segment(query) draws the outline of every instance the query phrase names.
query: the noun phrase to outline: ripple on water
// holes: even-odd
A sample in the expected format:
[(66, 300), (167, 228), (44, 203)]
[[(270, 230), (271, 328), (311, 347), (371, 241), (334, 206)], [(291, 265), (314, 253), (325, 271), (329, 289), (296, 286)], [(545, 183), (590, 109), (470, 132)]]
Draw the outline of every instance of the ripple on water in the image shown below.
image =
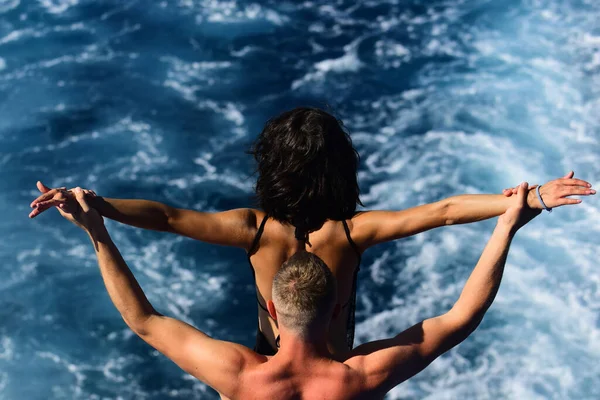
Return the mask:
[[(460, 193), (496, 192), (525, 180), (536, 184), (565, 174), (570, 168), (593, 182), (598, 175), (600, 82), (599, 2), (538, 0), (502, 7), (488, 0), (431, 2), (415, 1), (264, 2), (215, 0), (162, 2), (133, 1), (116, 5), (70, 0), (0, 1), (0, 48), (0, 89), (8, 100), (0, 104), (0, 184), (4, 190), (0, 203), (7, 208), (0, 231), (0, 390), (25, 399), (42, 392), (44, 398), (217, 398), (212, 392), (150, 349), (128, 330), (106, 297), (87, 238), (50, 212), (30, 222), (26, 217), (38, 178), (51, 185), (83, 185), (109, 197), (148, 198), (183, 207), (207, 211), (252, 206), (252, 158), (243, 153), (269, 117), (292, 106), (330, 104), (344, 120), (362, 157), (359, 175), (364, 201), (369, 208), (401, 209)], [(582, 206), (542, 215), (516, 238), (498, 298), (480, 327), (469, 340), (393, 391), (388, 398), (451, 399), (462, 398), (599, 399), (600, 285), (597, 238), (600, 210), (595, 199), (585, 200)], [(197, 325), (215, 336), (252, 345), (255, 318), (254, 288), (243, 253), (108, 223), (112, 235), (153, 303), (170, 314)], [(359, 282), (357, 342), (390, 336), (420, 320), (445, 311), (454, 303), (492, 228), (492, 221), (424, 233), (365, 253)], [(36, 376), (35, 383), (22, 381), (25, 366)]]

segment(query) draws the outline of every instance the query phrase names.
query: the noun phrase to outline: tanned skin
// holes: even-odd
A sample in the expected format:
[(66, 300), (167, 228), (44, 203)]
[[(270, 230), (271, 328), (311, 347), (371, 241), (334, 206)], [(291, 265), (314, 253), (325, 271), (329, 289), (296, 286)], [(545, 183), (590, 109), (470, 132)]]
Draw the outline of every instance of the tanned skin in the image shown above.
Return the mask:
[[(212, 387), (225, 398), (236, 399), (382, 399), (389, 390), (422, 370), (436, 358), (468, 337), (477, 327), (496, 296), (501, 280), (510, 244), (517, 231), (540, 212), (527, 206), (527, 183), (519, 187), (514, 204), (499, 219), (497, 225), (478, 262), (467, 281), (459, 298), (451, 309), (444, 314), (421, 322), (392, 338), (364, 344), (347, 353), (342, 359), (335, 360), (328, 348), (328, 324), (313, 327), (308, 333), (300, 337), (280, 322), (281, 348), (274, 357), (263, 356), (241, 345), (213, 339), (197, 329), (181, 321), (162, 315), (153, 308), (110, 237), (100, 214), (89, 204), (81, 188), (75, 189), (76, 203), (68, 203), (60, 206), (59, 213), (86, 231), (93, 243), (102, 277), (110, 298), (128, 326), (146, 342), (172, 360), (185, 371)], [(277, 306), (270, 299), (267, 304), (272, 318), (277, 319)]]
[[(173, 233), (210, 243), (241, 248), (248, 251), (251, 246), (259, 226), (265, 215), (263, 211), (252, 209), (238, 209), (213, 213), (176, 208), (157, 202), (145, 200), (130, 200), (103, 198), (90, 191), (85, 191), (87, 200), (103, 217), (141, 228)], [(361, 252), (377, 244), (402, 238), (442, 226), (475, 222), (498, 216), (516, 204), (515, 189), (505, 189), (504, 195), (463, 195), (450, 197), (440, 201), (399, 211), (367, 211), (358, 213), (347, 222), (351, 232), (351, 236)], [(304, 249), (317, 255), (329, 266), (338, 284), (338, 303), (346, 304), (351, 295), (354, 272), (358, 262), (356, 254), (348, 242), (341, 221), (328, 221), (317, 231), (309, 233), (310, 246), (295, 239), (293, 226), (270, 219), (267, 223), (257, 251), (251, 258), (255, 271), (258, 298), (264, 306), (271, 297), (271, 286), (273, 278), (281, 265), (298, 250)], [(586, 196), (596, 194), (587, 181), (573, 178), (575, 173), (571, 172), (565, 176), (551, 181), (541, 186), (541, 196), (548, 207), (577, 204), (582, 200), (567, 197), (574, 195)], [(37, 187), (42, 194), (30, 204), (34, 208), (29, 217), (33, 218), (51, 207), (71, 205), (75, 200), (72, 192), (64, 188), (50, 189), (38, 181)], [(343, 308), (339, 317), (331, 325), (329, 339), (330, 349), (335, 353), (341, 355), (348, 351), (346, 333), (349, 308)], [(260, 330), (275, 349), (275, 339), (279, 333), (276, 322), (266, 312), (257, 306)], [(542, 209), (532, 186), (527, 194), (527, 204), (532, 209)]]

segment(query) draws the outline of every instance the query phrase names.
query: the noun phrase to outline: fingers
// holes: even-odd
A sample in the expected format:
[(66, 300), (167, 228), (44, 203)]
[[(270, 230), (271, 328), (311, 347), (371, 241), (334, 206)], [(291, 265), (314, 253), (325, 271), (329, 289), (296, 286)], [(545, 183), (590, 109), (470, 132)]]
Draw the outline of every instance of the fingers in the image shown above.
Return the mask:
[(37, 208), (36, 208), (30, 212), (29, 217), (30, 218), (34, 218), (40, 214), (40, 213), (44, 211), (42, 209), (41, 211)]
[(38, 203), (29, 215), (29, 218), (34, 218), (51, 207), (58, 206), (62, 207), (65, 203), (67, 201), (60, 199), (52, 199), (47, 201), (39, 203)]
[(503, 190), (503, 194), (507, 197), (512, 197), (510, 196), (515, 195), (519, 192), (518, 191), (519, 186), (512, 188), (508, 188)]
[(590, 188), (592, 186), (589, 182), (579, 179), (561, 179), (560, 184), (568, 186), (579, 186), (586, 187)]
[(46, 209), (54, 206), (58, 206), (67, 202), (67, 199), (63, 198), (57, 198), (55, 199), (51, 199), (47, 201), (41, 202), (37, 204), (37, 209), (41, 208)]
[(50, 201), (45, 203), (44, 204), (43, 206), (39, 206), (39, 205), (32, 210), (29, 215), (29, 218), (34, 218), (50, 208), (56, 206), (63, 209), (66, 204), (64, 201), (56, 200), (56, 204), (54, 199)]
[(43, 202), (37, 204), (35, 208), (30, 214), (30, 218), (33, 218), (50, 208), (57, 206), (63, 208), (66, 203), (66, 199), (53, 199)]
[(596, 191), (592, 189), (585, 189), (578, 187), (567, 187), (567, 188), (562, 189), (560, 197), (562, 197), (574, 195), (585, 195), (583, 196), (591, 195), (595, 195)]
[(44, 201), (50, 200), (55, 194), (59, 193), (59, 189), (52, 189), (47, 192), (41, 195), (30, 204), (30, 207), (35, 207), (37, 203)]
[(38, 189), (41, 193), (45, 193), (51, 190), (51, 188), (49, 188), (42, 183), (41, 181), (37, 181), (36, 185)]
[(67, 203), (67, 199), (63, 198), (55, 198), (57, 199), (52, 199), (45, 201), (40, 202), (35, 205), (34, 210), (29, 214), (29, 218), (34, 218), (40, 214), (48, 209), (56, 206), (57, 207), (64, 208)]
[(559, 203), (561, 205), (568, 205), (579, 204), (583, 202), (581, 201), (583, 200), (579, 199), (563, 198), (565, 199), (561, 199)]
[(573, 177), (574, 175), (574, 171), (571, 171), (565, 175), (562, 179), (569, 179)]
[(81, 207), (81, 208), (85, 213), (89, 212), (90, 208), (85, 198), (85, 195), (80, 187), (76, 187), (78, 188), (75, 188), (75, 195), (78, 202)]
[(527, 182), (524, 182), (519, 185), (518, 190), (517, 197), (518, 195), (519, 202), (523, 207), (527, 205), (528, 184)]
[[(92, 197), (96, 197), (97, 195), (93, 190), (85, 189), (82, 188), (84, 195)], [(69, 189), (70, 192), (74, 192), (76, 188), (71, 188), (73, 189)]]

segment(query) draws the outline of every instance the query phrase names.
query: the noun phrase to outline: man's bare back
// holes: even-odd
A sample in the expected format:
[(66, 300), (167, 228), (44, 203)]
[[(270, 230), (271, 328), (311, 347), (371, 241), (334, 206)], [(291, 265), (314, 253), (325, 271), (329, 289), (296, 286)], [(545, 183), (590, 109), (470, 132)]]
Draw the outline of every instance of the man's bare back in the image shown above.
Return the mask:
[(249, 368), (240, 377), (240, 390), (235, 397), (241, 399), (330, 399), (368, 398), (358, 396), (361, 391), (361, 374), (344, 363), (336, 362), (326, 358), (307, 360), (303, 365), (293, 364), (282, 364), (275, 361), (266, 362), (253, 368)]

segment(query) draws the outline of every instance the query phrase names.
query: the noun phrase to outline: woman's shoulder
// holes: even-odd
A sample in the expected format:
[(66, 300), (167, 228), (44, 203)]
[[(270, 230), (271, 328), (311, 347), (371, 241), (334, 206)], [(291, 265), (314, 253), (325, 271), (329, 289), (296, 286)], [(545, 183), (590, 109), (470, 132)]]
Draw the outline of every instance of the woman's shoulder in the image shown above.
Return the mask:
[(371, 231), (373, 230), (373, 226), (377, 224), (378, 211), (368, 210), (362, 210), (355, 213), (347, 222), (349, 233), (352, 239), (361, 252), (365, 250), (366, 248), (365, 244), (367, 241)]
[(218, 213), (215, 216), (219, 215), (221, 222), (231, 227), (235, 227), (237, 234), (243, 234), (248, 236), (251, 242), (263, 223), (263, 221), (267, 216), (267, 214), (261, 210), (250, 208), (239, 208), (237, 209), (232, 209)]

